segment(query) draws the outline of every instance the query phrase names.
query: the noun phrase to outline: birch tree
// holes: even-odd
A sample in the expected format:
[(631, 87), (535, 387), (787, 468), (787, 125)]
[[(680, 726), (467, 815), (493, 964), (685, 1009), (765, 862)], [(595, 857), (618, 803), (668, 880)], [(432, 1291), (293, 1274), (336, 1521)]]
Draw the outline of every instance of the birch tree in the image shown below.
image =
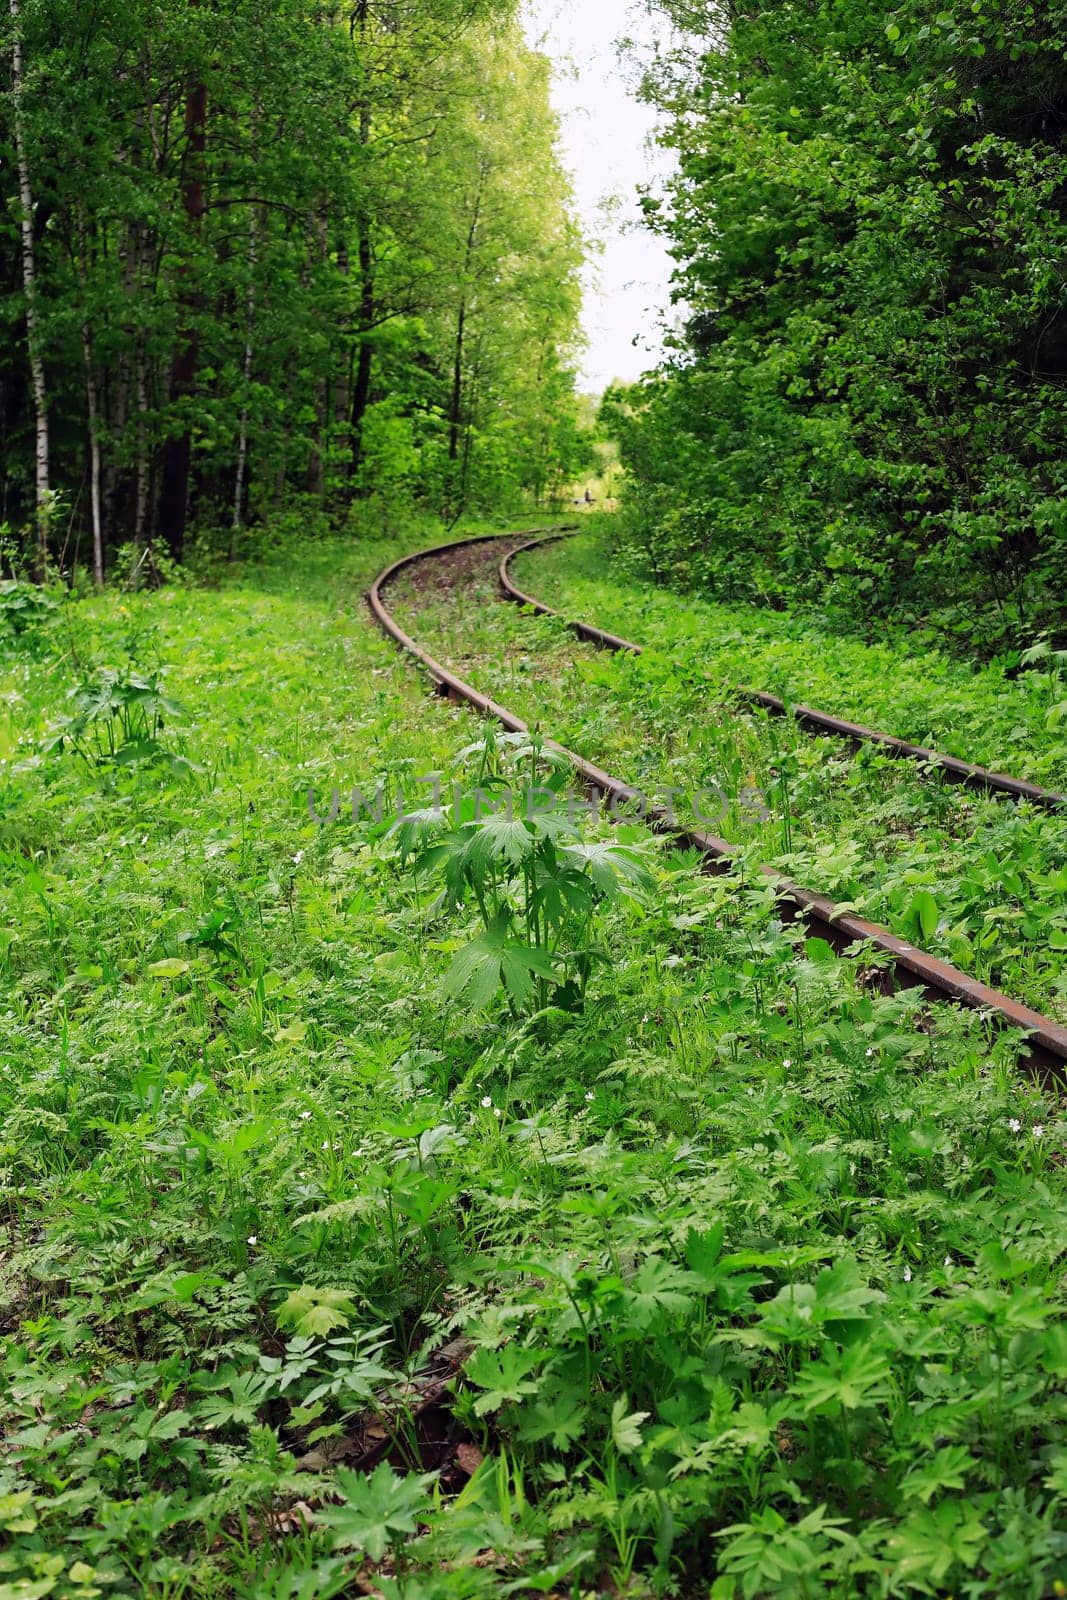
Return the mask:
[(22, 276), (28, 353), (35, 413), (35, 458), (36, 536), (33, 570), (37, 581), (43, 581), (47, 571), (49, 533), (52, 509), (48, 399), (44, 365), (35, 242), (35, 210), (31, 178), (25, 109), (25, 84), (26, 72), (20, 0), (9, 0), (11, 24), (12, 101), (18, 184)]

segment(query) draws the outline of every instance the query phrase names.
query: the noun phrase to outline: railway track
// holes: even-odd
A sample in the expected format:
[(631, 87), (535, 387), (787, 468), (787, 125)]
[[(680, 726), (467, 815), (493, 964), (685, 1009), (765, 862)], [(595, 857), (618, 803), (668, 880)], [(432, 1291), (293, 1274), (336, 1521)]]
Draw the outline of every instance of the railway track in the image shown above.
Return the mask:
[[(944, 780), (988, 793), (995, 793), (1051, 811), (1067, 806), (1067, 796), (918, 745), (911, 744), (887, 734), (804, 705), (789, 705), (774, 694), (742, 688), (732, 691), (737, 701), (780, 717), (790, 717), (807, 733), (840, 737), (857, 748), (869, 743), (890, 756), (913, 761)], [(497, 571), (503, 596), (539, 615), (559, 619), (582, 640), (613, 652), (643, 655), (644, 647), (584, 621), (567, 618), (537, 598), (522, 591), (511, 576), (511, 564), (521, 553), (564, 536), (561, 532), (545, 538), (527, 541), (504, 556)]]
[[(770, 867), (759, 869), (772, 885), (781, 913), (788, 920), (803, 920), (813, 935), (823, 939), (839, 953), (860, 943), (885, 957), (900, 986), (923, 988), (932, 999), (960, 1004), (987, 1014), (1000, 1026), (1026, 1035), (1020, 1042), (1020, 1061), (1039, 1076), (1067, 1078), (1067, 1028), (873, 923), (836, 907), (831, 899), (788, 880)], [(512, 732), (530, 732), (527, 721), (472, 686), (425, 650), (400, 625), (387, 606), (383, 594), (400, 575), (480, 546), (507, 541), (509, 547), (497, 570), (506, 597), (548, 615), (556, 614), (515, 587), (506, 569), (522, 550), (563, 535), (561, 531), (546, 532), (515, 547), (513, 536), (493, 535), (457, 540), (400, 558), (381, 573), (369, 591), (368, 602), (376, 622), (430, 677), (439, 696), (470, 706)], [(650, 826), (698, 852), (707, 871), (729, 872), (737, 854), (730, 842), (704, 831), (681, 828), (665, 808), (643, 806), (643, 815)], [(574, 753), (556, 741), (545, 738), (544, 747), (565, 758), (588, 788), (618, 807), (642, 806), (643, 796), (637, 788)], [(568, 624), (580, 637), (610, 649), (639, 651), (640, 647), (581, 622)], [(968, 775), (957, 780), (984, 788), (973, 776), (986, 770), (959, 763)], [(842, 723), (843, 736), (851, 738), (869, 731)], [(925, 752), (921, 758), (938, 760), (935, 752)], [(1015, 798), (1031, 798), (1005, 789)]]

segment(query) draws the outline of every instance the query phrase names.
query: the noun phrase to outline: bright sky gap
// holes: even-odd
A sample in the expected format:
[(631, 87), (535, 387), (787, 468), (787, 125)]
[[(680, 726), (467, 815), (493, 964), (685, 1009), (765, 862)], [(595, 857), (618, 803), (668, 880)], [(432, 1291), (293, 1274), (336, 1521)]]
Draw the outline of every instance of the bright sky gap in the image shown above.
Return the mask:
[(580, 368), (579, 387), (598, 394), (615, 378), (631, 381), (656, 364), (662, 351), (661, 324), (668, 307), (672, 263), (662, 242), (642, 227), (637, 188), (661, 178), (668, 159), (650, 146), (655, 120), (653, 112), (638, 101), (633, 90), (634, 69), (619, 63), (615, 40), (625, 35), (643, 44), (652, 42), (654, 25), (642, 9), (620, 0), (588, 5), (566, 0), (528, 0), (526, 25), (530, 41), (552, 59), (555, 66), (553, 100), (562, 120), (564, 163), (573, 173), (581, 226), (599, 247), (585, 270), (584, 329), (588, 343)]

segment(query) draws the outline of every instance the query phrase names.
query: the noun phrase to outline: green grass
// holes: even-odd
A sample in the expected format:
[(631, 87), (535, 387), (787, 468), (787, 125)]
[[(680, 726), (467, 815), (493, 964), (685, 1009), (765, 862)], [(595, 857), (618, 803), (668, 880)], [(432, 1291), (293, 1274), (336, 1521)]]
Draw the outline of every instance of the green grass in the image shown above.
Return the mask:
[(868, 751), (857, 760), (840, 740), (810, 737), (792, 725), (694, 690), (693, 678), (663, 653), (639, 658), (614, 656), (581, 647), (561, 624), (495, 605), (489, 572), (467, 595), (405, 613), (403, 583), (396, 602), (421, 640), (470, 680), (569, 748), (661, 800), (673, 790), (678, 818), (707, 825), (739, 847), (747, 865), (769, 864), (809, 888), (820, 890), (1049, 1013), (1067, 1019), (1067, 819), (921, 778), (910, 764)]
[(1054, 671), (1029, 670), (1013, 679), (1001, 666), (972, 667), (943, 655), (929, 639), (889, 631), (884, 642), (873, 644), (821, 627), (816, 616), (700, 601), (629, 578), (612, 563), (610, 532), (593, 532), (518, 558), (513, 567), (519, 586), (570, 617), (593, 621), (663, 655), (711, 685), (712, 693), (744, 687), (768, 690), (793, 703), (804, 703), (961, 758), (1067, 793), (1067, 682)]
[[(455, 961), (485, 927), (471, 886), (442, 901), (434, 862), (415, 868), (385, 820), (311, 821), (306, 796), (356, 786), (425, 799), (422, 774), (483, 771), (478, 721), (438, 700), (369, 623), (361, 593), (395, 548), (314, 544), (216, 588), (88, 600), (5, 645), (0, 724), (0, 1596), (320, 1597), (376, 1590), (413, 1599), (510, 1593), (1048, 1596), (1062, 1570), (1067, 1461), (1062, 1425), (1063, 1129), (1056, 1102), (1017, 1074), (1010, 1044), (978, 1017), (879, 992), (866, 956), (840, 962), (776, 920), (767, 890), (740, 879), (706, 880), (634, 827), (623, 836), (651, 881), (634, 896), (591, 897), (555, 954), (587, 975), (584, 996), (563, 983), (522, 999), (456, 987)], [(127, 766), (48, 746), (69, 694), (103, 668), (160, 683), (185, 709)], [(529, 689), (547, 725), (573, 689), (572, 719), (596, 745), (615, 702), (585, 666), (567, 671), (547, 632), (500, 607), (498, 619), (530, 643), (494, 668), (502, 686)], [(492, 866), (498, 906), (523, 904), (519, 867)], [(465, 652), (475, 620), (458, 607), (442, 623)], [(498, 644), (491, 630), (471, 648), (483, 682)]]

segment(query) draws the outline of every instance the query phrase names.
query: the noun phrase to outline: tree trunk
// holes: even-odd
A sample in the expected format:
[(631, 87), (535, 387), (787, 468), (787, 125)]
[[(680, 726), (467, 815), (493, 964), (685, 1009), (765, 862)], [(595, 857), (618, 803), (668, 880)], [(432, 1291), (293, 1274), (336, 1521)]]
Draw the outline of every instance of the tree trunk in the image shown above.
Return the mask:
[(449, 437), (449, 458), (452, 463), (458, 459), (461, 433), (464, 346), (467, 310), (466, 297), (459, 304), (455, 343), (453, 380), (449, 419), (450, 424)]
[(135, 473), (135, 497), (134, 544), (137, 549), (151, 545), (151, 537), (147, 533), (147, 517), (150, 483), (150, 462), (147, 442), (146, 417), (148, 407), (146, 361), (143, 336), (139, 332), (135, 359), (136, 379), (137, 427), (137, 453)]
[(374, 351), (369, 332), (375, 317), (375, 304), (372, 247), (368, 217), (360, 215), (358, 253), (360, 276), (360, 334), (353, 390), (350, 423), (351, 450), (349, 472), (350, 480), (356, 479), (361, 464), (363, 445), (363, 423), (370, 400)]
[(479, 223), (483, 176), (481, 173), (466, 242), (462, 275), (461, 297), (458, 308), (454, 349), (452, 390), (449, 411), (449, 471), (445, 516), (451, 523), (457, 521), (462, 513), (464, 490), (460, 481), (466, 474), (466, 465), (460, 462), (460, 450), (463, 433), (463, 374), (468, 315), (469, 311), (468, 292)]
[[(358, 259), (360, 278), (360, 335), (351, 404), (349, 478), (353, 484), (358, 475), (363, 453), (363, 423), (370, 400), (374, 352), (370, 337), (376, 313), (373, 250), (370, 216), (362, 205), (358, 215)], [(369, 146), (372, 132), (372, 113), (370, 101), (364, 91), (360, 106), (360, 143), (364, 150)], [(360, 0), (357, 13), (361, 43), (365, 41), (368, 23), (368, 0)]]
[(254, 331), (256, 307), (256, 271), (258, 259), (258, 222), (256, 209), (253, 205), (250, 209), (247, 260), (248, 281), (246, 299), (246, 335), (243, 372), (244, 394), (240, 419), (231, 536), (229, 555), (231, 561), (236, 558), (237, 539), (242, 527), (245, 486), (247, 471), (249, 415), (249, 398), (254, 359)]
[(13, 26), (12, 53), (12, 81), (15, 143), (18, 174), (23, 281), (26, 304), (27, 337), (35, 410), (36, 435), (35, 458), (36, 510), (36, 535), (33, 575), (35, 581), (43, 582), (47, 574), (48, 536), (52, 510), (48, 409), (37, 295), (34, 232), (34, 207), (27, 151), (23, 109), (24, 62), (21, 26), (20, 0), (8, 0)]
[(455, 463), (459, 458), (462, 423), (463, 363), (468, 306), (468, 282), (473, 260), (480, 215), (481, 195), (481, 184), (480, 180), (466, 242), (463, 269), (461, 297), (458, 310), (454, 354), (453, 382), (449, 418), (449, 461)]
[(99, 416), (100, 410), (89, 309), (89, 246), (84, 207), (78, 203), (78, 272), (83, 302), (82, 341), (85, 370), (90, 456), (90, 498), (94, 583), (99, 590), (104, 585), (104, 566), (101, 488), (101, 456), (99, 432)]
[[(308, 465), (307, 490), (322, 505), (326, 492), (326, 472), (325, 457), (330, 431), (330, 387), (328, 377), (322, 376), (315, 382), (315, 425)], [(329, 245), (329, 224), (325, 206), (314, 219), (314, 242), (320, 264), (328, 261)]]
[(98, 589), (104, 585), (104, 566), (101, 503), (101, 458), (98, 415), (98, 393), (94, 365), (92, 340), (89, 322), (85, 320), (82, 327), (83, 347), (86, 372), (86, 388), (89, 426), (91, 510), (94, 581)]
[[(339, 358), (335, 364), (332, 388), (332, 428), (339, 438), (344, 439), (351, 409), (352, 375), (352, 361)], [(339, 275), (347, 280), (350, 274), (350, 264), (346, 239), (343, 234), (338, 242), (336, 252), (336, 268)]]
[(463, 436), (462, 461), (460, 473), (459, 498), (457, 510), (461, 515), (465, 507), (468, 494), (473, 439), (478, 377), (477, 373), (472, 377), (468, 401), (468, 407)]
[[(180, 433), (168, 439), (164, 448), (159, 513), (159, 529), (174, 560), (182, 559), (189, 510), (189, 483), (192, 453), (188, 419), (179, 418)], [(182, 203), (192, 236), (198, 235), (206, 207), (202, 161), (206, 150), (207, 90), (203, 82), (193, 82), (187, 88), (185, 106), (185, 133), (187, 142), (182, 185)], [(197, 295), (187, 260), (180, 271), (184, 282), (181, 304), (185, 325), (178, 334), (171, 367), (170, 398), (172, 406), (182, 407), (194, 392), (199, 352), (199, 337), (196, 323)]]

